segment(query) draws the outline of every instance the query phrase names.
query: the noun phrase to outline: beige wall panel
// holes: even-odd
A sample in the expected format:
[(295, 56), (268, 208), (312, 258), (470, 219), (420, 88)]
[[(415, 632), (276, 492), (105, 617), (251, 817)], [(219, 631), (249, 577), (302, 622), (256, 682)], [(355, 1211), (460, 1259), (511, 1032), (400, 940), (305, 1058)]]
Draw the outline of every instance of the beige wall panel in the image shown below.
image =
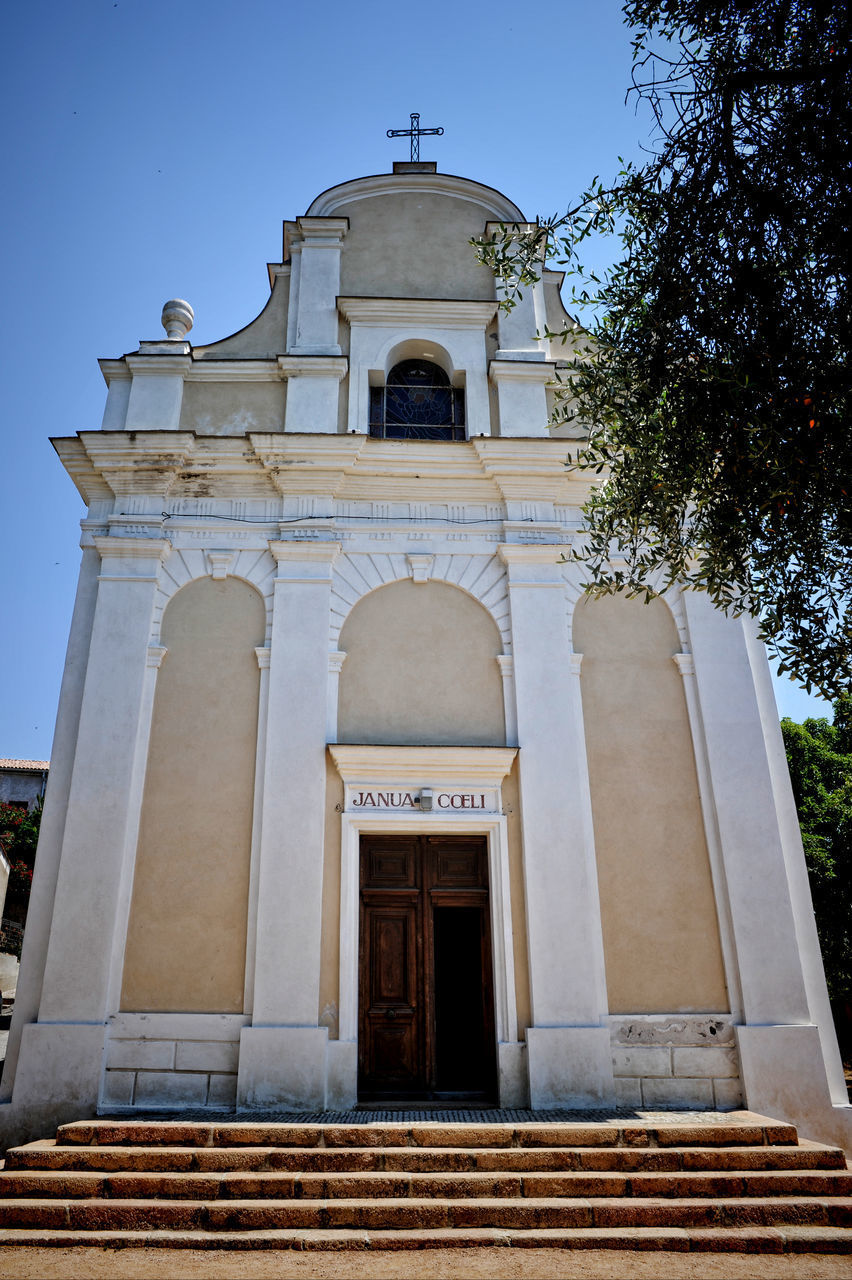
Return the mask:
[(319, 1014), (320, 1024), (328, 1026), (330, 1039), (338, 1039), (339, 989), (339, 975), (341, 824), (340, 812), (344, 801), (344, 785), (331, 759), (326, 757), (326, 796), (322, 908), (322, 927)]
[(407, 580), (381, 587), (356, 604), (341, 632), (340, 647), (347, 655), (340, 677), (338, 736), (339, 742), (403, 745), (505, 745), (505, 726), (501, 676), (495, 658), (502, 650), (498, 628), (484, 608), (460, 589), (437, 582), (417, 584)]
[(574, 648), (583, 653), (582, 686), (610, 1012), (725, 1011), (728, 1006), (717, 918), (682, 678), (671, 658), (680, 648), (674, 621), (664, 602), (614, 597), (580, 601), (574, 619)]
[(525, 1029), (532, 1024), (528, 960), (522, 836), (521, 838), (518, 760), (516, 756), (510, 773), (503, 781), (501, 794), (507, 819), (510, 899), (511, 903), (513, 939), (513, 952), (518, 1030), (518, 1038), (523, 1042)]
[(243, 328), (233, 334), (206, 346), (194, 348), (194, 359), (272, 358), (285, 352), (289, 299), (289, 274), (277, 277), (269, 298), (260, 314)]
[(171, 601), (163, 618), (162, 641), (168, 651), (158, 673), (123, 976), (122, 1009), (133, 1011), (241, 1012), (243, 1007), (247, 906), (259, 687), (259, 672), (254, 647), (264, 641), (265, 613), (262, 598), (250, 585), (233, 578), (218, 582), (206, 577), (187, 584)]
[(355, 200), (335, 210), (337, 216), (348, 216), (351, 225), (344, 241), (341, 272), (341, 296), (384, 296), (489, 300), (495, 297), (494, 277), (489, 269), (478, 263), (469, 239), (482, 234), (487, 216), (481, 207), (457, 198), (424, 192), (412, 192)]
[(184, 386), (180, 423), (180, 430), (192, 430), (204, 435), (239, 435), (249, 432), (277, 432), (283, 430), (284, 418), (285, 386), (280, 380), (260, 383), (187, 382)]

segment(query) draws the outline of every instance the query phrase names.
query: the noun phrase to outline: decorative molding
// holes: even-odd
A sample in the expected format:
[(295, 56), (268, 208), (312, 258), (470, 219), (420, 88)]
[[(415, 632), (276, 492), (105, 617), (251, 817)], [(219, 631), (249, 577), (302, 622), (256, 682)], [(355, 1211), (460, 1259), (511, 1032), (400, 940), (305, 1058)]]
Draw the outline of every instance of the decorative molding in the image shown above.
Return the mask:
[(583, 657), (583, 653), (573, 652), (568, 655), (569, 661), (569, 669), (572, 674), (578, 677), (581, 675), (581, 669)]
[(678, 653), (671, 656), (673, 660), (682, 676), (694, 675), (695, 671), (693, 655), (689, 653)]
[(348, 357), (318, 354), (291, 354), (278, 357), (277, 364), (281, 376), (286, 379), (297, 376), (335, 377), (339, 383), (347, 374), (349, 365)]
[(137, 560), (148, 559), (155, 559), (161, 562), (165, 561), (172, 549), (171, 541), (162, 538), (103, 536), (95, 535), (92, 540), (103, 560), (116, 558)]
[(434, 554), (418, 554), (408, 553), (406, 557), (413, 583), (425, 583), (429, 581), (434, 566), (435, 558)]
[(270, 665), (271, 649), (267, 647), (257, 646), (255, 650), (256, 657), (259, 669), (264, 670), (268, 669)]
[[(340, 553), (340, 543), (329, 543), (317, 540), (306, 541), (299, 539), (287, 543), (271, 538), (269, 542), (269, 549), (280, 569), (274, 578), (276, 582), (331, 582), (331, 567)], [(325, 563), (328, 571), (322, 575), (317, 575), (317, 569)], [(281, 572), (281, 563), (291, 567), (289, 573)], [(307, 573), (297, 571), (300, 565), (311, 571)]]
[(243, 360), (206, 358), (195, 358), (185, 380), (189, 382), (232, 382), (236, 383), (277, 382), (280, 377), (277, 361), (273, 359), (247, 359)]
[(330, 188), (314, 199), (307, 213), (310, 217), (330, 216), (338, 209), (356, 200), (415, 192), (442, 195), (467, 201), (480, 207), (488, 220), (498, 219), (507, 223), (524, 222), (523, 214), (518, 207), (501, 192), (484, 184), (453, 175), (421, 172), (417, 173), (371, 175), (348, 181)]
[(147, 651), (147, 664), (148, 668), (159, 669), (163, 659), (168, 651), (166, 647), (155, 645), (149, 645)]
[(98, 364), (105, 381), (108, 387), (113, 380), (122, 380), (129, 381), (132, 376), (131, 372), (126, 363), (126, 359), (123, 357), (115, 359), (102, 358), (98, 360)]
[[(343, 554), (335, 565), (331, 609), (330, 648), (335, 649), (345, 620), (360, 599), (376, 588), (410, 577), (410, 571), (400, 547), (363, 553)], [(477, 601), (489, 614), (500, 631), (504, 652), (511, 652), (511, 634), (510, 613), (505, 570), (493, 553), (472, 556), (461, 554), (436, 555), (430, 580), (438, 581), (460, 589)]]
[(209, 571), (214, 580), (224, 580), (232, 569), (237, 554), (235, 550), (213, 550), (207, 549), (205, 553)]
[[(157, 644), (164, 610), (177, 591), (190, 582), (207, 576), (208, 568), (202, 547), (176, 547), (160, 572), (150, 643)], [(263, 598), (266, 614), (266, 632), (267, 644), (271, 631), (271, 622), (275, 565), (273, 559), (263, 547), (264, 538), (260, 545), (249, 548), (238, 548), (230, 572), (231, 576), (239, 578), (253, 586)]]
[(346, 651), (337, 650), (329, 652), (328, 658), (329, 660), (329, 672), (332, 674), (339, 674), (347, 655)]
[(512, 747), (460, 747), (454, 746), (424, 747), (369, 745), (329, 744), (328, 750), (343, 781), (384, 784), (390, 779), (396, 782), (453, 786), (465, 783), (497, 787), (509, 772), (519, 749)]
[(337, 299), (338, 310), (348, 322), (369, 325), (392, 326), (401, 324), (424, 328), (481, 328), (492, 319), (498, 302), (405, 298), (348, 297), (342, 296)]
[(495, 656), (503, 678), (505, 679), (514, 677), (514, 659), (512, 655), (503, 654)]
[(513, 359), (492, 359), (489, 363), (489, 380), (496, 385), (507, 382), (528, 382), (549, 384), (554, 381), (555, 362), (545, 360), (543, 352), (541, 359), (533, 359), (526, 352), (523, 355)]
[(333, 217), (326, 215), (307, 214), (297, 218), (296, 222), (303, 239), (302, 243), (314, 248), (329, 247), (338, 249), (349, 228), (349, 217)]
[(160, 376), (185, 376), (192, 366), (191, 356), (187, 354), (176, 354), (172, 352), (150, 352), (143, 354), (133, 354), (125, 357), (126, 362), (134, 377), (151, 375)]
[(507, 567), (510, 590), (516, 588), (556, 588), (565, 591), (566, 585), (559, 556), (560, 548), (552, 544), (514, 543), (501, 543), (497, 549), (497, 554)]

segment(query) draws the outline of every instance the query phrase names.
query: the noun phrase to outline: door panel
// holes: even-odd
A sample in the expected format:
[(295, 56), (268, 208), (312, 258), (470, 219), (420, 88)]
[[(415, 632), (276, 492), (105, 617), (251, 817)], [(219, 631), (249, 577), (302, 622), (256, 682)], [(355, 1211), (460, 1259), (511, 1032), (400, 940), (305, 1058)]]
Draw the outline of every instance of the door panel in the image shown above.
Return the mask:
[(424, 1098), (442, 1095), (493, 1095), (496, 1073), (486, 840), (482, 837), (420, 836), (363, 836), (361, 843), (361, 929), (359, 1045), (359, 1094), (375, 1098)]

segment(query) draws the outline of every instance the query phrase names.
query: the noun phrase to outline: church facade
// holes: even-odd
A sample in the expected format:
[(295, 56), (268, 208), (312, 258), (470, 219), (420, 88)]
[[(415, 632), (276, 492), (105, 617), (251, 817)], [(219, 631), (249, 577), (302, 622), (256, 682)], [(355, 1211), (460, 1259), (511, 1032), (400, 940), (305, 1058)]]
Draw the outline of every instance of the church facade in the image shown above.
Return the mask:
[(86, 504), (83, 552), (0, 1111), (6, 1135), (36, 1134), (62, 1118), (149, 1109), (341, 1110), (360, 1103), (485, 1100), (510, 1108), (750, 1108), (799, 1122), (806, 1136), (850, 1142), (849, 1114), (767, 663), (750, 620), (724, 618), (699, 594), (674, 589), (651, 602), (587, 598), (569, 557), (592, 479), (571, 466), (579, 440), (547, 425), (559, 348), (536, 336), (565, 322), (557, 273), (547, 272), (508, 315), (498, 309), (499, 287), (469, 245), (490, 226), (524, 224), (520, 209), (495, 189), (412, 162), (331, 188), (285, 228), (282, 262), (269, 265), (271, 296), (261, 316), (228, 339), (194, 348), (188, 304), (166, 304), (166, 337), (101, 365), (109, 389), (102, 426), (53, 443)]

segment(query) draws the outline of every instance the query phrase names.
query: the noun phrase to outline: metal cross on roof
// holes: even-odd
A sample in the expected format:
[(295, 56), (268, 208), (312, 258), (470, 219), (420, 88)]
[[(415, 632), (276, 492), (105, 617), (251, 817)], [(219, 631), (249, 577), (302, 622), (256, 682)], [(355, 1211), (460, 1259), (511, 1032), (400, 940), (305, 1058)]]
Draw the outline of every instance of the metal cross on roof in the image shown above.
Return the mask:
[(444, 131), (442, 127), (424, 129), (420, 127), (420, 113), (410, 113), (411, 128), (407, 129), (387, 129), (387, 137), (409, 136), (411, 141), (411, 162), (418, 162), (420, 157), (419, 141), (421, 136), (432, 135), (442, 135)]

